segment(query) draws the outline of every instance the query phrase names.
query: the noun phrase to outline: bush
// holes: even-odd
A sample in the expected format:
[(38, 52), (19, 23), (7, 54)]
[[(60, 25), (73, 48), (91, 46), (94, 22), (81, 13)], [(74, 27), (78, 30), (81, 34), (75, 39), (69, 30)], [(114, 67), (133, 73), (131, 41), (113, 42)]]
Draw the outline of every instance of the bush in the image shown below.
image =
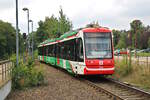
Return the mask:
[(128, 75), (132, 73), (132, 67), (127, 64), (126, 65), (126, 60), (122, 60), (118, 62), (115, 62), (116, 70), (115, 69), (116, 74), (117, 74), (121, 77), (127, 76)]
[(37, 69), (33, 66), (31, 66), (32, 65), (34, 64), (28, 63), (31, 64), (30, 66), (25, 66), (26, 65), (21, 64), (20, 63), (18, 67), (14, 67), (12, 71), (12, 77), (13, 89), (23, 89), (24, 87), (28, 87), (42, 85), (44, 82), (44, 78), (43, 71), (41, 69)]

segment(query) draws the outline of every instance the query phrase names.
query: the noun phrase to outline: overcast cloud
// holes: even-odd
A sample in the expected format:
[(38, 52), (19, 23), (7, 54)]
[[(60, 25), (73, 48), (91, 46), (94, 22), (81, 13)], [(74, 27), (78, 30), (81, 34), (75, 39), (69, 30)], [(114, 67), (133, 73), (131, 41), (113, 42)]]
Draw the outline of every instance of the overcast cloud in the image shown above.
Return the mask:
[[(60, 8), (61, 5), (64, 11), (64, 12), (69, 18), (72, 22), (74, 26), (74, 28), (77, 28), (82, 27), (89, 23), (93, 21), (97, 21), (99, 22), (101, 26), (105, 26), (110, 28), (113, 29), (130, 29), (130, 22), (135, 19), (140, 19), (143, 23), (145, 25), (150, 25), (150, 16), (149, 12), (150, 8), (150, 0), (18, 0), (19, 2), (19, 27), (21, 30), (21, 32), (27, 32), (27, 13), (22, 10), (23, 7), (26, 7), (30, 9), (30, 17), (34, 22), (34, 29), (35, 31), (38, 26), (38, 24), (37, 24), (39, 20), (44, 20), (46, 16), (51, 16), (53, 13), (57, 18), (58, 16), (58, 12)], [(0, 3), (0, 20), (1, 20), (12, 23), (13, 26), (15, 26), (15, 0), (1, 0)]]

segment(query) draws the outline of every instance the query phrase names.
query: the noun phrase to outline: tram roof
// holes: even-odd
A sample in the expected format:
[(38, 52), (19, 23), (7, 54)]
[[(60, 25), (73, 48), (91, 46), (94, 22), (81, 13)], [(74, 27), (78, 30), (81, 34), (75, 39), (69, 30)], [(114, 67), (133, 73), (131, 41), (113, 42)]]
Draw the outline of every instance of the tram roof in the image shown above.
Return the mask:
[(111, 32), (108, 28), (104, 27), (99, 27), (97, 28), (82, 28), (75, 30), (67, 32), (62, 35), (58, 38), (52, 39), (48, 39), (43, 42), (39, 44), (39, 46), (49, 43), (55, 42), (59, 40), (64, 40), (62, 39), (67, 38), (74, 35), (78, 33), (79, 30), (82, 30), (84, 32)]
[(49, 43), (58, 41), (59, 40), (64, 40), (62, 39), (67, 38), (74, 35), (78, 33), (78, 31), (70, 31), (68, 32), (67, 32), (59, 37), (59, 38), (52, 39), (48, 39), (41, 43), (40, 44), (39, 46), (42, 45)]

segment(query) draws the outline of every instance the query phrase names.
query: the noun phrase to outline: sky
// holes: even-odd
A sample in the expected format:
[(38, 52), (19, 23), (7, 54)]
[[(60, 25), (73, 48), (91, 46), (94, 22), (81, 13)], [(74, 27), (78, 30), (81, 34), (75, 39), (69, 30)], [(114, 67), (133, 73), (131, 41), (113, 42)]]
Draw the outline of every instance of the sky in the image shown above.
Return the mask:
[[(49, 16), (50, 17), (53, 13), (57, 18), (59, 15), (60, 5), (68, 18), (72, 21), (74, 29), (78, 28), (83, 27), (87, 24), (88, 24), (94, 21), (98, 21), (100, 25), (101, 26), (108, 27), (111, 29), (125, 30), (123, 29), (129, 30), (130, 28), (130, 24), (133, 20), (138, 19), (142, 21), (145, 26), (150, 24), (150, 0), (18, 0), (19, 4), (18, 3), (19, 17), (19, 28), (22, 34), (23, 32), (27, 33), (27, 12), (21, 10), (25, 7), (29, 8), (30, 18), (34, 23), (34, 31), (36, 31), (38, 27), (38, 23), (40, 20), (44, 21), (45, 17)], [(15, 1), (17, 0), (0, 0), (0, 20), (11, 23), (15, 28), (16, 22), (16, 15), (15, 10), (16, 12), (15, 6), (16, 8)]]

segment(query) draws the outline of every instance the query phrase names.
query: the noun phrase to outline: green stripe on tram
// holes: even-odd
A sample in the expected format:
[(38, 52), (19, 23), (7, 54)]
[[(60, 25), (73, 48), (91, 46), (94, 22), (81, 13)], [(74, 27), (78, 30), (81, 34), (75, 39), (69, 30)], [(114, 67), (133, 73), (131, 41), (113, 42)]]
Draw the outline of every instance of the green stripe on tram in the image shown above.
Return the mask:
[(62, 69), (63, 67), (63, 59), (59, 59), (59, 65)]
[(44, 62), (46, 62), (47, 58), (46, 60), (46, 56), (44, 56)]
[(72, 70), (71, 66), (68, 60), (66, 60), (66, 68), (69, 73), (73, 73)]
[[(44, 62), (49, 63), (53, 65), (55, 65), (61, 68), (65, 69), (70, 73), (73, 74), (71, 66), (69, 60), (65, 60), (65, 65), (64, 63), (63, 59), (64, 61), (64, 59), (59, 58), (59, 63), (58, 65), (58, 61), (56, 57), (54, 57), (44, 56)], [(41, 57), (42, 59), (42, 56)], [(66, 65), (66, 68), (65, 67)]]
[(55, 65), (55, 59), (56, 61), (55, 57), (51, 57), (47, 56), (47, 62), (53, 65)]

